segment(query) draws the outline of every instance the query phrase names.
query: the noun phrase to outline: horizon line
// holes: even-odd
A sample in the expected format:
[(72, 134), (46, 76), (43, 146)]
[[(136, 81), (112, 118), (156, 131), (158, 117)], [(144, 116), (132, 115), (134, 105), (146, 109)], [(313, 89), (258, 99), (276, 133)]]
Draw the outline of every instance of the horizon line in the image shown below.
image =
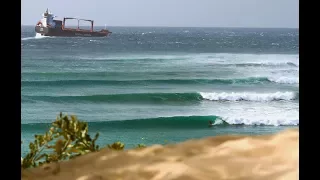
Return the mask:
[[(111, 25), (106, 27), (128, 27), (139, 28), (143, 27), (148, 28), (233, 28), (254, 29), (299, 29), (299, 27), (258, 27), (250, 26), (252, 27), (234, 26), (225, 27), (219, 26), (161, 26), (153, 25), (155, 26), (145, 25), (119, 25), (113, 26), (115, 25)], [(36, 25), (21, 24), (21, 26), (34, 26)], [(95, 27), (103, 27), (106, 25), (95, 25)], [(70, 25), (73, 26), (77, 26), (75, 25)], [(90, 27), (90, 25), (87, 26)]]

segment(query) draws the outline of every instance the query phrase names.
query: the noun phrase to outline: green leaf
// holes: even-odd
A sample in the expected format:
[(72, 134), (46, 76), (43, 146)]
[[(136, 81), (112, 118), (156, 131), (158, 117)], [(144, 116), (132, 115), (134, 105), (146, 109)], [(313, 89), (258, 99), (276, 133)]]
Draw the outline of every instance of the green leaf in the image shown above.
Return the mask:
[(98, 138), (99, 137), (99, 133), (96, 133), (96, 134), (93, 140), (95, 142)]

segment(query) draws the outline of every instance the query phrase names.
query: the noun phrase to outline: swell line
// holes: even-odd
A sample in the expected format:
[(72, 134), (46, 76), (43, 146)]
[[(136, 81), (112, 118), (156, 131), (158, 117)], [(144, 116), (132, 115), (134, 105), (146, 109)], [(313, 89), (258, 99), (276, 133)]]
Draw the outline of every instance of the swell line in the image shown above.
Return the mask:
[[(212, 125), (218, 127), (222, 126), (239, 125), (246, 125), (248, 126), (253, 125), (257, 125), (264, 126), (262, 125), (273, 126), (294, 126), (299, 125), (299, 122), (295, 120), (287, 121), (261, 121), (259, 124), (255, 121), (238, 122), (231, 120), (226, 120), (222, 117), (214, 115), (210, 115), (206, 116), (182, 116), (162, 117), (139, 119), (124, 120), (112, 121), (102, 121), (88, 122), (90, 131), (102, 129), (106, 128), (127, 129), (133, 129), (156, 128), (175, 128), (173, 129), (182, 128), (189, 128), (193, 129), (198, 128), (208, 128), (209, 121), (212, 121)], [(50, 123), (31, 123), (29, 124), (22, 124), (22, 129), (28, 130), (31, 129), (44, 129), (44, 127), (49, 127)]]
[(96, 103), (100, 102), (109, 103), (149, 103), (153, 104), (160, 103), (193, 103), (202, 101), (206, 100), (211, 101), (251, 101), (258, 102), (279, 101), (283, 100), (285, 101), (298, 100), (299, 96), (299, 93), (293, 92), (285, 92), (265, 93), (261, 93), (245, 92), (241, 93), (227, 92), (218, 92), (220, 93), (212, 92), (201, 92), (197, 93), (144, 93), (122, 94), (99, 95), (75, 96), (30, 96), (22, 95), (22, 101), (27, 101), (29, 102), (34, 101), (61, 102), (67, 103), (82, 102), (89, 102)]
[(127, 85), (145, 85), (166, 84), (183, 84), (187, 85), (198, 84), (220, 84), (224, 85), (233, 84), (255, 84), (278, 83), (287, 83), (289, 84), (298, 83), (298, 79), (294, 79), (289, 81), (283, 78), (279, 78), (257, 77), (249, 77), (251, 78), (233, 79), (162, 79), (140, 80), (61, 80), (43, 81), (39, 80), (33, 81), (26, 80), (22, 81), (22, 86), (73, 86), (80, 85), (78, 86), (85, 85), (122, 85), (120, 86)]

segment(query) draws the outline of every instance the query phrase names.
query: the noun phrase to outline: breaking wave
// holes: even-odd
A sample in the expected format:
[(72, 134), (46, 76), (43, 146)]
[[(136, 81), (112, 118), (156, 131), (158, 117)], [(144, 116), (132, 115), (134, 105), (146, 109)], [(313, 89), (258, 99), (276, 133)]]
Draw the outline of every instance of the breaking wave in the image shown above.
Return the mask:
[(186, 84), (190, 85), (195, 84), (226, 84), (224, 85), (233, 84), (260, 84), (269, 83), (294, 84), (298, 84), (300, 79), (296, 78), (282, 77), (277, 78), (267, 77), (249, 77), (251, 78), (233, 79), (175, 79), (141, 80), (82, 80), (63, 80), (41, 81), (30, 81), (26, 80), (22, 81), (22, 86), (59, 86), (64, 85), (62, 86), (79, 85), (143, 85), (164, 84)]
[(215, 101), (253, 101), (257, 102), (276, 101), (289, 101), (298, 99), (299, 94), (294, 92), (286, 92), (264, 93), (245, 92), (241, 93), (227, 92), (202, 92), (198, 93), (144, 93), (122, 94), (99, 95), (77, 96), (25, 96), (27, 95), (22, 96), (22, 101), (25, 102), (39, 101), (71, 103), (78, 102), (85, 102), (100, 103), (98, 102), (106, 103), (104, 102), (113, 103), (135, 103), (133, 104), (146, 103), (154, 104), (163, 103), (192, 103), (199, 102), (204, 100)]
[(281, 84), (299, 84), (299, 78), (295, 77), (285, 77), (271, 78), (272, 77), (268, 78), (269, 81)]
[[(228, 119), (213, 115), (208, 116), (180, 116), (166, 117), (162, 117), (143, 119), (139, 119), (112, 121), (90, 122), (89, 123), (90, 132), (92, 129), (97, 130), (105, 128), (135, 129), (152, 128), (167, 128), (165, 129), (171, 128), (175, 129), (182, 128), (188, 128), (192, 129), (201, 128), (208, 128), (209, 121), (213, 121), (213, 126), (220, 127), (220, 126), (241, 125), (257, 125), (264, 126), (262, 125), (273, 126), (294, 126), (299, 125), (299, 120), (264, 120), (256, 119), (258, 120), (242, 119)], [(49, 124), (39, 123), (34, 123), (32, 124), (22, 124), (22, 129), (36, 129), (34, 128), (40, 129), (45, 127), (43, 126), (49, 126)]]
[(202, 93), (204, 92), (200, 93), (200, 94), (203, 99), (214, 101), (254, 101), (258, 102), (273, 101), (285, 100), (286, 101), (294, 100), (298, 99), (298, 94), (293, 92), (285, 92), (265, 93), (259, 93), (245, 92), (241, 93), (239, 92), (235, 93), (233, 92), (229, 93), (225, 92), (219, 93)]

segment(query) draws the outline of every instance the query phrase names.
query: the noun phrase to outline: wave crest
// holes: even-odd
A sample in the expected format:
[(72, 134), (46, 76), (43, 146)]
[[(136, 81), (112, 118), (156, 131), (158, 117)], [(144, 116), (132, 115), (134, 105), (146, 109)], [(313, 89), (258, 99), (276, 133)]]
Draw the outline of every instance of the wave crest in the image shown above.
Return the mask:
[(297, 99), (297, 94), (293, 92), (286, 92), (266, 93), (252, 93), (248, 92), (238, 93), (231, 92), (231, 93), (224, 92), (220, 93), (205, 93), (203, 92), (199, 94), (204, 98), (204, 99), (214, 101), (255, 101), (260, 102), (271, 101), (275, 101), (284, 100), (288, 101)]
[[(107, 128), (132, 129), (155, 128), (167, 128), (165, 129), (171, 128), (175, 129), (184, 128), (196, 129), (197, 128), (208, 128), (209, 121), (213, 121), (213, 126), (218, 127), (222, 126), (239, 125), (257, 125), (264, 126), (262, 125), (275, 126), (292, 126), (299, 125), (299, 120), (258, 120), (240, 119), (242, 118), (236, 119), (229, 119), (213, 115), (207, 116), (184, 116), (162, 117), (144, 119), (140, 119), (112, 121), (90, 122), (89, 121), (90, 129), (97, 129), (105, 127)], [(41, 127), (48, 126), (48, 124), (40, 123), (34, 124), (22, 124), (23, 129), (28, 128), (36, 128)]]
[(92, 102), (96, 103), (100, 102), (105, 103), (105, 102), (112, 103), (132, 103), (137, 104), (141, 103), (156, 104), (162, 103), (166, 104), (175, 103), (196, 103), (204, 100), (215, 101), (252, 101), (256, 102), (277, 101), (283, 100), (286, 101), (297, 100), (299, 94), (292, 92), (259, 93), (247, 92), (239, 93), (229, 92), (225, 92), (217, 93), (215, 92), (211, 93), (202, 92), (198, 93), (145, 93), (123, 94), (97, 95), (77, 96), (22, 96), (22, 102), (34, 102), (39, 101), (58, 102), (70, 103), (79, 102)]
[(268, 77), (248, 77), (250, 78), (232, 79), (167, 79), (133, 80), (89, 80), (91, 79), (85, 80), (76, 79), (72, 80), (53, 80), (47, 81), (35, 80), (37, 81), (31, 80), (26, 80), (22, 81), (22, 86), (58, 86), (65, 85), (63, 86), (80, 85), (136, 85), (142, 85), (165, 84), (191, 84), (189, 85), (196, 84), (222, 84), (226, 85), (231, 84), (259, 84), (272, 83), (291, 84), (298, 84), (300, 79), (296, 78), (282, 77), (278, 78)]
[(287, 77), (280, 77), (278, 78), (268, 78), (269, 81), (281, 84), (299, 84), (299, 78)]

